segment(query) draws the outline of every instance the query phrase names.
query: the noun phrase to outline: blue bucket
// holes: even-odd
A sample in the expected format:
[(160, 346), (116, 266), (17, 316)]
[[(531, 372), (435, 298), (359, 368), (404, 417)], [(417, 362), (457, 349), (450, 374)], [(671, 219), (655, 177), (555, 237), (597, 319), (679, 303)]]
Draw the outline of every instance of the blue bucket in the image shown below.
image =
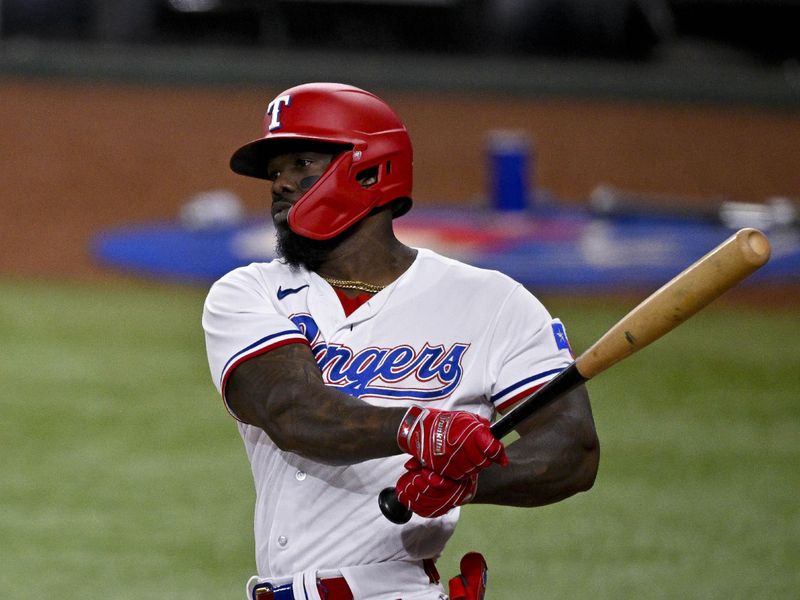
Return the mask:
[(489, 195), (492, 207), (499, 211), (519, 211), (528, 209), (532, 199), (530, 195), (529, 185), (531, 176), (531, 165), (533, 153), (533, 145), (525, 132), (497, 130), (489, 133), (487, 146), (489, 175)]

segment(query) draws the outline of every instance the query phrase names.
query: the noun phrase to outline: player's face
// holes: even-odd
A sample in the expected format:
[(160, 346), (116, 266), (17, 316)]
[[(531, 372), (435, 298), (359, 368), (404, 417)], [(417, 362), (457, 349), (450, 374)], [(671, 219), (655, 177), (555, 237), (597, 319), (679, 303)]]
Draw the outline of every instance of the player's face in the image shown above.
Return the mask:
[(315, 270), (326, 260), (341, 241), (350, 234), (349, 230), (330, 240), (313, 240), (294, 233), (288, 226), (288, 211), (322, 175), (332, 160), (334, 153), (307, 151), (281, 153), (267, 162), (269, 180), (271, 184), (272, 207), (271, 212), (277, 232), (277, 254), (293, 267), (302, 266), (310, 270)]
[(278, 228), (287, 227), (288, 212), (291, 207), (323, 174), (333, 158), (333, 154), (309, 151), (289, 152), (275, 156), (267, 162), (267, 178), (271, 183), (272, 206), (271, 211), (273, 221)]

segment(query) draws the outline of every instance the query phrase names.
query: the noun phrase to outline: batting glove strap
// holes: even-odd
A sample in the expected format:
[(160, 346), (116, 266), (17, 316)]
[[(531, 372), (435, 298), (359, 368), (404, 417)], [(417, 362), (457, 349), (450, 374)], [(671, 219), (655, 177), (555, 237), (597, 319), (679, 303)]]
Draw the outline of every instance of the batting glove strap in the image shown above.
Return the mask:
[(403, 452), (413, 454), (411, 447), (412, 439), (412, 434), (419, 424), (422, 427), (419, 423), (420, 419), (424, 417), (429, 411), (418, 406), (412, 406), (407, 411), (398, 429), (397, 440), (398, 445)]

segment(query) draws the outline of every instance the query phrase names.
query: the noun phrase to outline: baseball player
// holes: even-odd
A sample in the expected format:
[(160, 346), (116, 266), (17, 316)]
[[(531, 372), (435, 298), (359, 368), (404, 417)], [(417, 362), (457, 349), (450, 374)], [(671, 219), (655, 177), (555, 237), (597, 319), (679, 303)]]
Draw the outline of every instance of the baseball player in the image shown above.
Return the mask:
[[(558, 501), (592, 486), (598, 463), (598, 447), (588, 396), (582, 387), (552, 404), (523, 427), (520, 439), (506, 449), (488, 430), (490, 420), (560, 372), (573, 359), (564, 328), (527, 289), (500, 273), (471, 267), (423, 248), (406, 247), (394, 235), (392, 221), (411, 209), (412, 146), (405, 126), (387, 104), (369, 92), (342, 84), (312, 83), (285, 90), (267, 104), (262, 137), (241, 147), (232, 155), (231, 168), (239, 174), (266, 180), (277, 237), (278, 260), (238, 268), (215, 282), (208, 295), (202, 317), (212, 378), (240, 431), (252, 469), (256, 492), (254, 526), (257, 574), (246, 585), (249, 600), (283, 599), (446, 600), (434, 563), (457, 525), (459, 506), (470, 501), (532, 507)], [(484, 562), (468, 554), (466, 572), (451, 582), (453, 598), (483, 597)], [(400, 500), (416, 514), (407, 524), (395, 525), (381, 515), (376, 496), (386, 486), (395, 486)]]

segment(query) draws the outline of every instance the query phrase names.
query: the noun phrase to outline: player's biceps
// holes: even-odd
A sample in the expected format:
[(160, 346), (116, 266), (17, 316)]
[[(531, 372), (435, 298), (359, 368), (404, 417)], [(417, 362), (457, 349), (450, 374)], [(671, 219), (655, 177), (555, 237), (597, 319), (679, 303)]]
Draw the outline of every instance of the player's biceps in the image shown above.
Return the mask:
[(252, 393), (273, 387), (279, 382), (286, 382), (293, 385), (308, 385), (323, 384), (322, 376), (310, 350), (305, 344), (296, 343), (280, 347), (249, 359), (237, 367), (230, 380), (237, 378), (243, 387)]
[(592, 467), (586, 472), (595, 471), (599, 456), (599, 443), (586, 389), (581, 386), (561, 398), (523, 424), (518, 430), (520, 437), (509, 449), (515, 460), (526, 461), (535, 456), (565, 465), (571, 464), (576, 468)]
[(582, 385), (562, 396), (521, 423), (515, 430), (521, 437), (532, 433), (535, 434), (551, 428), (564, 420), (577, 424), (581, 423), (593, 425), (588, 393), (585, 386)]
[(308, 396), (309, 388), (324, 386), (320, 372), (308, 347), (301, 344), (291, 344), (254, 357), (237, 366), (231, 374), (225, 392), (227, 402), (236, 415), (246, 422), (261, 426), (267, 421), (276, 417), (295, 401)]

